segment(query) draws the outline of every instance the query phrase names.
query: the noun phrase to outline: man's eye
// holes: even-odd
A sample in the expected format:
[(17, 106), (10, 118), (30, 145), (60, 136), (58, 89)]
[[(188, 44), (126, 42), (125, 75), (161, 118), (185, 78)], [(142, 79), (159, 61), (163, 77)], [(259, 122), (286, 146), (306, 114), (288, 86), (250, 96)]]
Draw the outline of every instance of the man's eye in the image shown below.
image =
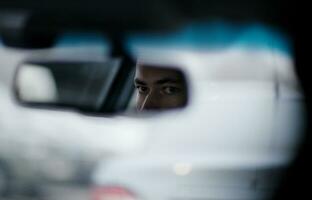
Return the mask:
[(170, 86), (165, 86), (167, 87), (163, 87), (162, 91), (166, 94), (168, 95), (172, 95), (178, 93), (180, 91), (179, 88)]
[(142, 86), (136, 86), (137, 89), (140, 94), (147, 94), (149, 90), (148, 87)]

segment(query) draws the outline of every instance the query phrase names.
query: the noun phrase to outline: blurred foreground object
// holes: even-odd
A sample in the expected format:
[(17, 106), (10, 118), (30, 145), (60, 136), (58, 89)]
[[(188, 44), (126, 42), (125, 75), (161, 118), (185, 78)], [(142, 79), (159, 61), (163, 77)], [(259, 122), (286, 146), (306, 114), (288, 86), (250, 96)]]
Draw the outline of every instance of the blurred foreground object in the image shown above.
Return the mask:
[(149, 119), (144, 119), (144, 131), (136, 134), (146, 140), (140, 151), (128, 152), (126, 156), (118, 157), (99, 165), (93, 176), (94, 188), (94, 199), (108, 199), (112, 196), (118, 196), (118, 192), (110, 188), (118, 188), (118, 191), (129, 191), (124, 198), (145, 199), (271, 199), (279, 186), (286, 169), (292, 164), (301, 140), (305, 126), (305, 99), (295, 71), (294, 60), (292, 53), (292, 40), (282, 33), (261, 24), (250, 24), (243, 26), (221, 23), (200, 23), (170, 34), (142, 34), (131, 40), (133, 45), (129, 44), (139, 62), (147, 66), (158, 66), (164, 69), (180, 69), (185, 75), (189, 89), (189, 102), (185, 108), (175, 112), (171, 112)]

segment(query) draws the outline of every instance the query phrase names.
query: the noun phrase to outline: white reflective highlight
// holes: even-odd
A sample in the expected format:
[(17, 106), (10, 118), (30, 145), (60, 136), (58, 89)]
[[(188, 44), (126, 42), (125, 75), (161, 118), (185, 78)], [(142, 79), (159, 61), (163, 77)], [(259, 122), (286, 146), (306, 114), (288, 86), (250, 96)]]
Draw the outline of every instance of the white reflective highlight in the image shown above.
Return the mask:
[(29, 102), (40, 102), (44, 103), (45, 102), (52, 103), (57, 101), (58, 95), (56, 85), (51, 71), (47, 68), (37, 65), (26, 64), (21, 66), (19, 72), (17, 73), (16, 84), (16, 88), (18, 88), (19, 97), (22, 101)]
[(177, 163), (173, 166), (173, 170), (176, 175), (181, 176), (185, 176), (191, 173), (192, 169), (192, 166), (188, 163)]

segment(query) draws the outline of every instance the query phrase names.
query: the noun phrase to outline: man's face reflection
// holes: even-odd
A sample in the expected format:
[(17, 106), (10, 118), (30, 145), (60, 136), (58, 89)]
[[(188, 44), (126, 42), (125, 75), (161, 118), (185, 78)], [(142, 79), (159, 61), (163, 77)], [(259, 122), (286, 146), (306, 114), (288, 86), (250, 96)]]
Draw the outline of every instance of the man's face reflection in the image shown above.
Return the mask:
[(185, 106), (187, 102), (187, 86), (186, 81), (182, 72), (178, 70), (171, 68), (161, 68), (152, 66), (142, 65), (138, 65), (136, 71), (135, 80), (134, 80), (137, 91), (137, 108), (139, 111), (146, 110), (161, 110), (175, 108), (180, 108)]

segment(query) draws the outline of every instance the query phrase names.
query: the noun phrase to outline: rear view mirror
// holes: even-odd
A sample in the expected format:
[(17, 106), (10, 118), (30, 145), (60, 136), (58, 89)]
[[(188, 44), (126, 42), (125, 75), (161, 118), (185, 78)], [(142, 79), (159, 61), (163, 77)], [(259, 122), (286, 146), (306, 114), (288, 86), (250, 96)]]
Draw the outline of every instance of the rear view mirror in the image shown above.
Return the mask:
[(115, 76), (118, 70), (118, 60), (112, 60), (105, 62), (86, 62), (52, 61), (30, 61), (23, 63), (19, 66), (14, 80), (16, 97), (19, 102), (25, 105), (51, 107), (74, 108), (80, 110), (94, 112), (101, 110)]
[[(140, 63), (137, 64), (130, 73), (121, 74), (120, 60), (117, 59), (104, 62), (84, 61), (28, 61), (21, 64), (17, 70), (14, 81), (16, 99), (23, 105), (44, 108), (52, 108), (73, 109), (88, 113), (107, 114), (128, 110), (137, 112), (148, 111), (159, 111), (168, 110), (185, 107), (188, 100), (188, 95), (186, 79), (183, 72), (176, 67), (151, 65)], [(112, 103), (113, 100), (118, 107), (117, 111), (111, 111), (113, 106)], [(120, 79), (120, 75), (124, 76), (124, 80)]]

